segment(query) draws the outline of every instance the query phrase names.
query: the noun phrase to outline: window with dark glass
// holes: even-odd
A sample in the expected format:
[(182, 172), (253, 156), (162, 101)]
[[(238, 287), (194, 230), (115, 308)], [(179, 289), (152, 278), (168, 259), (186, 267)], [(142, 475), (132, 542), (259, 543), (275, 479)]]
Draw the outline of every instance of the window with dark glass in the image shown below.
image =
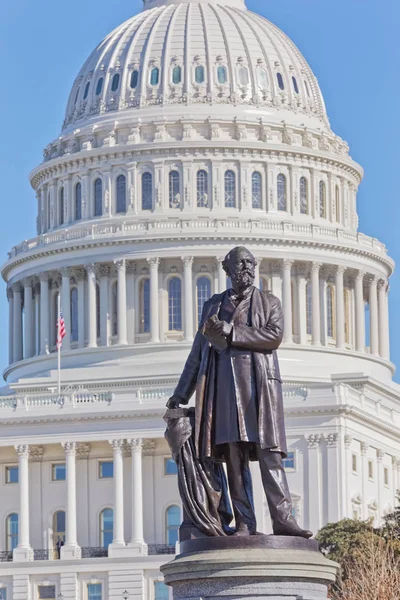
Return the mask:
[(135, 69), (135, 70), (132, 71), (130, 81), (130, 85), (131, 89), (135, 89), (137, 87), (138, 83), (139, 75), (139, 71)]
[(169, 208), (176, 208), (180, 206), (180, 177), (178, 171), (174, 170), (169, 173)]
[(56, 464), (52, 464), (52, 481), (65, 481), (66, 479), (66, 464), (64, 463), (54, 463)]
[(211, 283), (209, 277), (203, 276), (198, 278), (196, 283), (197, 299), (197, 324), (200, 324), (204, 303), (211, 297)]
[(6, 474), (5, 480), (6, 484), (11, 484), (18, 483), (19, 481), (19, 467), (17, 466), (6, 466), (5, 470)]
[(78, 329), (78, 291), (76, 287), (73, 287), (70, 293), (70, 300), (71, 322), (71, 342), (78, 341), (78, 334), (79, 336)]
[(66, 512), (61, 510), (54, 513), (53, 518), (53, 545), (54, 549), (58, 549), (58, 543), (65, 543), (66, 521)]
[(101, 93), (103, 88), (104, 78), (102, 77), (98, 80), (96, 88), (96, 94), (98, 97)]
[(300, 213), (303, 214), (308, 214), (308, 185), (307, 180), (305, 177), (301, 177), (300, 180)]
[(176, 475), (177, 473), (177, 465), (174, 459), (172, 458), (165, 458), (164, 461), (164, 475)]
[(261, 173), (257, 172), (253, 172), (252, 177), (252, 208), (258, 209), (262, 209), (262, 177)]
[(123, 175), (118, 175), (116, 182), (116, 213), (126, 213), (126, 177)]
[(182, 298), (181, 281), (178, 277), (174, 277), (169, 280), (168, 287), (169, 320), (169, 331), (178, 331), (182, 330)]
[(81, 183), (78, 183), (75, 188), (75, 220), (78, 221), (82, 219), (82, 187)]
[(279, 88), (282, 90), (286, 89), (285, 88), (283, 78), (281, 73), (279, 71), (277, 74), (277, 79)]
[(10, 552), (14, 550), (18, 545), (18, 514), (12, 513), (7, 517), (6, 522), (6, 551)]
[(232, 207), (232, 208), (236, 207), (236, 174), (231, 170), (227, 170), (224, 177), (225, 197), (225, 207)]
[(39, 585), (38, 588), (38, 600), (55, 600), (56, 596), (56, 586), (54, 585)]
[(90, 81), (88, 81), (85, 86), (84, 94), (83, 99), (85, 100), (87, 99), (90, 87)]
[(218, 83), (221, 84), (225, 84), (227, 81), (227, 70), (225, 66), (219, 66), (217, 70), (218, 79)]
[(159, 84), (159, 79), (160, 71), (158, 67), (154, 67), (151, 71), (150, 78), (150, 84), (153, 86), (155, 86)]
[(208, 173), (204, 170), (199, 170), (197, 173), (197, 207), (208, 207)]
[(141, 290), (140, 297), (140, 329), (141, 333), (150, 333), (150, 282), (149, 278), (141, 280), (140, 289)]
[(173, 84), (177, 84), (181, 83), (182, 75), (182, 70), (180, 66), (175, 66), (172, 71), (172, 82)]
[(60, 190), (59, 195), (59, 224), (62, 225), (64, 224), (64, 211), (65, 207), (64, 196), (64, 188), (63, 186)]
[(297, 81), (295, 77), (294, 76), (292, 77), (293, 87), (296, 94), (299, 94), (299, 90)]
[(97, 584), (89, 583), (91, 584), (87, 584), (87, 599), (90, 600), (103, 600), (102, 597), (102, 584), (100, 583), (95, 583)]
[(319, 209), (320, 217), (322, 218), (326, 218), (326, 186), (324, 182), (320, 180), (319, 187), (319, 203), (320, 211)]
[(153, 204), (153, 179), (151, 173), (147, 172), (142, 175), (142, 210), (152, 210)]
[(102, 216), (103, 202), (102, 181), (99, 177), (95, 180), (94, 187), (94, 216)]
[(113, 478), (114, 474), (114, 464), (112, 460), (107, 460), (103, 461), (99, 461), (99, 477), (100, 479), (104, 479)]
[(112, 83), (111, 90), (114, 92), (118, 90), (120, 80), (120, 76), (119, 73), (115, 73), (112, 79)]
[(286, 178), (284, 174), (279, 174), (277, 180), (277, 206), (279, 211), (287, 211), (287, 193)]
[(197, 65), (195, 69), (195, 79), (196, 83), (200, 84), (204, 83), (205, 79), (205, 73), (204, 66), (200, 65)]
[(114, 516), (113, 509), (109, 508), (105, 508), (100, 514), (100, 547), (107, 548), (112, 543), (113, 539), (114, 520)]
[(178, 535), (181, 519), (181, 512), (179, 506), (173, 505), (168, 508), (166, 512), (166, 543), (170, 545), (175, 545), (178, 540)]

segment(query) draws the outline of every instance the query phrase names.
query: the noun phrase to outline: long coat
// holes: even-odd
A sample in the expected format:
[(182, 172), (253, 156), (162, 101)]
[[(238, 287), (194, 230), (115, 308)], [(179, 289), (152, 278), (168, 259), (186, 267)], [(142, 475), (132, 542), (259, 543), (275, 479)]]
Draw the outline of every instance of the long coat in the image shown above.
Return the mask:
[[(250, 311), (250, 325), (233, 326), (230, 347), (250, 352), (253, 361), (258, 410), (258, 430), (260, 444), (262, 448), (281, 452), (284, 457), (287, 453), (287, 447), (284, 420), (282, 385), (276, 350), (282, 341), (284, 324), (280, 300), (268, 292), (253, 288)], [(216, 386), (224, 383), (216, 381), (216, 351), (200, 331), (205, 321), (214, 315), (218, 315), (225, 293), (213, 296), (204, 306), (200, 326), (174, 395), (178, 396), (183, 404), (187, 404), (195, 391), (196, 395), (195, 446), (198, 457), (213, 457), (217, 456), (213, 441), (213, 434)], [(237, 390), (240, 395), (240, 363), (232, 356), (232, 372)]]

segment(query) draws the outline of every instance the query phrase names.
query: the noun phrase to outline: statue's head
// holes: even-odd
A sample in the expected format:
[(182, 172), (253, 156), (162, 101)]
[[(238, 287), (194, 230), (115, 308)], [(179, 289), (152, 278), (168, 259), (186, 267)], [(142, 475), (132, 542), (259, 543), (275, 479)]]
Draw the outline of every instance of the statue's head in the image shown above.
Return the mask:
[(253, 285), (255, 277), (255, 272), (256, 260), (250, 251), (241, 245), (232, 249), (226, 256), (223, 262), (223, 268), (232, 281), (232, 287), (237, 291), (241, 291)]

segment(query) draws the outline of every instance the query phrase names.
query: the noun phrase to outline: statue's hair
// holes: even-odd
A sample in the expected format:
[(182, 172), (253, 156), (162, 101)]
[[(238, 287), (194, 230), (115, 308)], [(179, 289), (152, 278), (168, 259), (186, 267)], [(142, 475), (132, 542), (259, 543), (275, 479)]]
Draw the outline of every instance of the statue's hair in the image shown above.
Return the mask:
[(222, 263), (223, 268), (225, 272), (229, 275), (228, 266), (229, 263), (233, 256), (234, 256), (238, 253), (244, 251), (252, 256), (255, 263), (255, 259), (253, 255), (246, 247), (242, 246), (238, 246), (236, 247), (235, 247), (231, 250), (229, 252), (225, 257)]

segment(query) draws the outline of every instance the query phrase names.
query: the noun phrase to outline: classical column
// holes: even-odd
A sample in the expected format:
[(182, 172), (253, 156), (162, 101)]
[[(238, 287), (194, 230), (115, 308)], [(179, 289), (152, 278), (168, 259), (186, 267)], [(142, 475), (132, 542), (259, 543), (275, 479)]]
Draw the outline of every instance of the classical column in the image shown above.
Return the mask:
[(343, 518), (352, 518), (352, 509), (351, 494), (352, 490), (351, 485), (352, 467), (352, 463), (351, 448), (353, 440), (352, 436), (346, 433), (344, 437), (345, 457), (345, 472), (346, 490), (344, 511)]
[(185, 341), (193, 341), (193, 272), (192, 268), (193, 264), (193, 257), (182, 257), (183, 264), (184, 280), (184, 298), (185, 302), (184, 307), (184, 321)]
[(101, 265), (98, 267), (98, 271), (100, 282), (100, 346), (108, 346), (109, 342), (109, 337), (108, 333), (109, 329), (108, 323), (109, 317), (109, 310), (108, 287), (108, 278), (110, 269), (108, 265)]
[(21, 287), (20, 283), (16, 283), (12, 285), (13, 297), (13, 357), (15, 362), (22, 360), (23, 356), (22, 329), (22, 304)]
[(96, 293), (96, 272), (94, 264), (90, 264), (86, 266), (87, 274), (88, 298), (88, 347), (93, 348), (97, 347), (97, 316)]
[(14, 362), (13, 337), (14, 336), (13, 329), (14, 322), (13, 313), (14, 304), (13, 303), (13, 294), (12, 290), (9, 286), (7, 289), (7, 294), (9, 306), (9, 318), (8, 322), (9, 326), (9, 366)]
[(45, 354), (49, 353), (49, 327), (50, 323), (49, 312), (49, 284), (48, 273), (41, 273), (40, 276), (40, 354)]
[(147, 259), (150, 266), (150, 320), (151, 338), (151, 342), (155, 343), (160, 341), (159, 334), (159, 309), (158, 270), (160, 262), (160, 258), (155, 257)]
[(217, 260), (218, 282), (218, 292), (221, 293), (225, 291), (227, 286), (227, 275), (224, 269), (223, 268), (222, 264), (224, 260), (224, 257), (218, 257)]
[(388, 281), (380, 280), (378, 285), (379, 295), (379, 308), (378, 306), (379, 314), (379, 353), (382, 358), (389, 360), (390, 356), (389, 329), (388, 293)]
[(308, 454), (308, 520), (306, 526), (314, 532), (318, 531), (322, 525), (321, 496), (320, 465), (320, 444), (322, 437), (320, 434), (311, 434), (307, 436)]
[(137, 548), (140, 553), (142, 552), (144, 544), (143, 521), (143, 485), (142, 460), (143, 440), (139, 438), (135, 438), (128, 441), (132, 452), (132, 473), (131, 477), (132, 493), (132, 511), (131, 515), (132, 521), (132, 532), (131, 541), (129, 545)]
[(67, 442), (62, 444), (65, 452), (66, 460), (66, 472), (67, 494), (66, 529), (66, 539), (65, 544), (61, 550), (61, 559), (69, 559), (80, 558), (81, 554), (77, 539), (77, 502), (76, 479), (76, 452), (77, 446), (76, 442)]
[[(361, 463), (360, 467), (361, 471), (362, 489), (362, 519), (368, 519), (368, 462), (367, 454), (368, 454), (369, 445), (366, 441), (362, 441), (360, 446), (361, 448)], [(352, 516), (351, 514), (347, 515), (351, 518)], [(352, 467), (351, 472), (352, 474)]]
[(363, 284), (365, 272), (359, 271), (356, 277), (355, 282), (355, 301), (356, 323), (356, 350), (360, 352), (365, 352), (365, 312), (364, 299)]
[(294, 260), (285, 259), (282, 263), (283, 299), (283, 309), (285, 325), (284, 330), (284, 336), (283, 341), (286, 343), (292, 343), (293, 339), (292, 316), (292, 295), (291, 274), (291, 270)]
[(369, 280), (369, 299), (370, 321), (370, 353), (373, 355), (379, 355), (379, 342), (378, 319), (378, 303), (377, 280), (376, 276), (371, 276)]
[(30, 492), (29, 487), (29, 444), (15, 446), (18, 455), (19, 473), (19, 508), (18, 531), (18, 545), (13, 554), (13, 561), (23, 562), (33, 560), (33, 551), (30, 545), (30, 524), (29, 520), (30, 516), (29, 505)]
[(335, 278), (336, 298), (336, 348), (344, 348), (345, 344), (345, 317), (344, 294), (344, 273), (346, 268), (342, 266), (338, 266), (336, 270)]
[(123, 345), (127, 345), (127, 306), (126, 283), (126, 266), (125, 259), (116, 261), (118, 282), (118, 294), (117, 292), (118, 310), (117, 318), (118, 320), (118, 344)]
[(65, 326), (65, 336), (62, 343), (64, 351), (69, 351), (71, 347), (71, 324), (70, 287), (70, 269), (65, 267), (62, 271), (62, 277), (61, 300), (61, 308), (63, 315)]
[(26, 278), (23, 283), (24, 287), (24, 354), (24, 358), (28, 358), (32, 357), (34, 353), (33, 340), (33, 320), (34, 316), (33, 309), (33, 300), (32, 279)]
[(297, 265), (296, 269), (297, 291), (297, 311), (298, 321), (297, 325), (298, 333), (298, 342), (302, 345), (306, 344), (307, 340), (307, 312), (306, 291), (307, 283), (305, 265)]
[(74, 269), (74, 277), (77, 283), (78, 295), (78, 348), (84, 348), (85, 344), (85, 282), (86, 272), (84, 268)]
[(118, 548), (125, 547), (124, 532), (124, 491), (123, 468), (123, 456), (124, 440), (120, 439), (116, 439), (109, 442), (113, 449), (114, 482), (114, 535), (111, 548)]
[(135, 298), (135, 282), (136, 264), (132, 262), (127, 262), (126, 266), (127, 292), (127, 340), (129, 345), (133, 345), (135, 342), (135, 317), (136, 313)]
[(320, 289), (319, 274), (322, 263), (313, 262), (311, 268), (312, 306), (312, 344), (318, 346), (321, 344), (321, 320), (320, 297)]

